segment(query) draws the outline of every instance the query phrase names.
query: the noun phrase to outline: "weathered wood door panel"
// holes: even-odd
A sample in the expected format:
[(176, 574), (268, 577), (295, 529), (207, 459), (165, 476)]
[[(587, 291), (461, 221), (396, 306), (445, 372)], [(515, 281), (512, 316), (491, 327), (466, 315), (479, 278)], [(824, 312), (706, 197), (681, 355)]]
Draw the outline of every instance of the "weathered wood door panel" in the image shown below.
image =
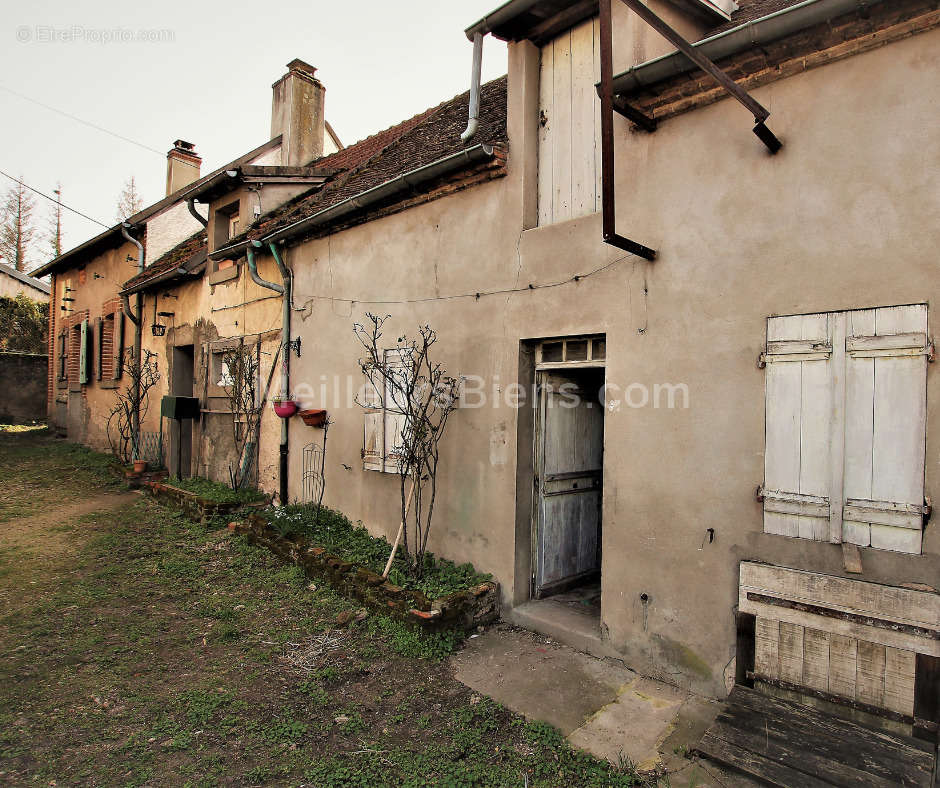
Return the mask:
[(603, 411), (591, 390), (585, 390), (563, 375), (539, 373), (539, 430), (537, 440), (537, 483), (535, 596), (546, 596), (598, 571), (603, 451)]

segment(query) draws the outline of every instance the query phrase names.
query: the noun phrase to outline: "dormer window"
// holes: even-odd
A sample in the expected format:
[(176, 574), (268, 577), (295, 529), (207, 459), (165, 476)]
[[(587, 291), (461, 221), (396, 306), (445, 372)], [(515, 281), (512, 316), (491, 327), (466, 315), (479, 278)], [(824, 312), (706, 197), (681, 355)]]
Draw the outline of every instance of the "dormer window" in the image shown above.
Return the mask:
[[(240, 215), (240, 202), (236, 200), (215, 210), (213, 230), (213, 251), (224, 247), (241, 232)], [(239, 269), (234, 259), (221, 259), (213, 262), (209, 278), (210, 284), (217, 284), (238, 278)]]

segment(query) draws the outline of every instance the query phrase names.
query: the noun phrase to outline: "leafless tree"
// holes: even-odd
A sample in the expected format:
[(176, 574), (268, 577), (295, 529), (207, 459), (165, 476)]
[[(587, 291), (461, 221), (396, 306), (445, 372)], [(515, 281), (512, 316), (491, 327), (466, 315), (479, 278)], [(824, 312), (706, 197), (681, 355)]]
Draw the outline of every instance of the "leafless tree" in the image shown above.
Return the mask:
[(33, 199), (24, 185), (18, 181), (6, 193), (2, 208), (2, 225), (0, 225), (0, 256), (19, 271), (26, 270), (30, 257), (31, 245), (35, 232), (32, 215), (34, 208)]
[(135, 178), (132, 174), (126, 182), (118, 199), (116, 211), (116, 220), (120, 222), (139, 212), (143, 207), (143, 201), (137, 189)]
[[(355, 323), (354, 332), (366, 352), (359, 364), (374, 392), (380, 397), (384, 408), (402, 415), (396, 434), (386, 437), (386, 455), (390, 444), (391, 453), (396, 459), (400, 482), (401, 520), (405, 525), (403, 529), (403, 548), (411, 558), (411, 568), (417, 577), (422, 577), (436, 498), (441, 442), (450, 416), (457, 407), (462, 379), (448, 375), (442, 363), (433, 359), (437, 334), (429, 325), (419, 326), (417, 337), (399, 336), (392, 347), (383, 346), (383, 326), (391, 316), (380, 317), (368, 312), (366, 325)], [(365, 407), (372, 407), (368, 402), (359, 402)], [(413, 537), (409, 539), (409, 529), (413, 531)]]
[(115, 389), (116, 401), (112, 407), (107, 424), (107, 432), (112, 452), (126, 463), (134, 459), (139, 459), (141, 450), (139, 424), (144, 421), (149, 410), (149, 392), (161, 379), (158, 367), (157, 354), (143, 348), (140, 364), (136, 359), (132, 348), (128, 348), (122, 361), (122, 371), (127, 380), (126, 387)]
[(61, 256), (63, 241), (61, 191), (61, 184), (57, 183), (56, 188), (53, 192), (56, 196), (56, 201), (48, 221), (48, 227), (44, 237), (54, 258)]

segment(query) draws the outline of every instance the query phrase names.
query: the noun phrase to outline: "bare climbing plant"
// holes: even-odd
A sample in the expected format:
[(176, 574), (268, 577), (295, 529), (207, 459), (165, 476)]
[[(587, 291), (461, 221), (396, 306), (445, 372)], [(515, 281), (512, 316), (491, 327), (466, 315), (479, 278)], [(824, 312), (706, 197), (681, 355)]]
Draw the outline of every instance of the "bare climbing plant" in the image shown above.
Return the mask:
[(258, 346), (241, 343), (221, 353), (222, 377), (220, 383), (226, 392), (232, 417), (234, 446), (237, 459), (235, 466), (229, 465), (230, 484), (234, 490), (238, 490), (250, 476), (253, 453), (257, 444), (256, 427), (256, 418), (261, 406), (258, 400), (259, 369), (260, 363)]
[(410, 569), (419, 579), (423, 575), (437, 492), (437, 477), (441, 456), (441, 444), (449, 418), (458, 406), (463, 379), (449, 375), (442, 363), (435, 358), (438, 335), (429, 325), (419, 326), (416, 337), (399, 336), (392, 347), (383, 344), (383, 329), (390, 316), (381, 317), (367, 312), (365, 324), (354, 324), (354, 332), (366, 353), (358, 362), (367, 380), (367, 396), (357, 400), (362, 407), (374, 409), (378, 402), (386, 415), (383, 426), (385, 433), (383, 463), (393, 461), (400, 478), (400, 494), (403, 549), (409, 560)]
[(139, 424), (145, 421), (149, 408), (149, 391), (160, 381), (161, 377), (158, 366), (158, 354), (143, 348), (139, 364), (135, 357), (133, 348), (128, 348), (121, 360), (122, 374), (127, 381), (126, 385), (122, 388), (115, 389), (116, 400), (110, 411), (107, 424), (107, 433), (112, 453), (126, 463), (139, 458), (141, 449)]

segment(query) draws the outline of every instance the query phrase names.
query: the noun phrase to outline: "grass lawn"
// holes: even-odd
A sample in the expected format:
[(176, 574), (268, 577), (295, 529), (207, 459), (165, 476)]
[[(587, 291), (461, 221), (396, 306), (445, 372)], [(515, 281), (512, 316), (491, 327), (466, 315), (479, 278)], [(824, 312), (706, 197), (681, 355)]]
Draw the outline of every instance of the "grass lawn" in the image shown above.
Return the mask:
[(640, 784), (630, 767), (620, 769), (569, 748), (554, 728), (528, 723), (487, 698), (477, 696), (454, 679), (445, 655), (454, 646), (453, 638), (426, 639), (411, 630), (372, 616), (351, 628), (335, 630), (336, 615), (355, 606), (327, 590), (312, 588), (295, 567), (281, 566), (274, 557), (217, 527), (202, 527), (147, 498), (116, 489), (104, 457), (50, 438), (45, 432), (0, 432), (0, 632), (0, 785), (98, 785), (521, 786), (615, 786)]

